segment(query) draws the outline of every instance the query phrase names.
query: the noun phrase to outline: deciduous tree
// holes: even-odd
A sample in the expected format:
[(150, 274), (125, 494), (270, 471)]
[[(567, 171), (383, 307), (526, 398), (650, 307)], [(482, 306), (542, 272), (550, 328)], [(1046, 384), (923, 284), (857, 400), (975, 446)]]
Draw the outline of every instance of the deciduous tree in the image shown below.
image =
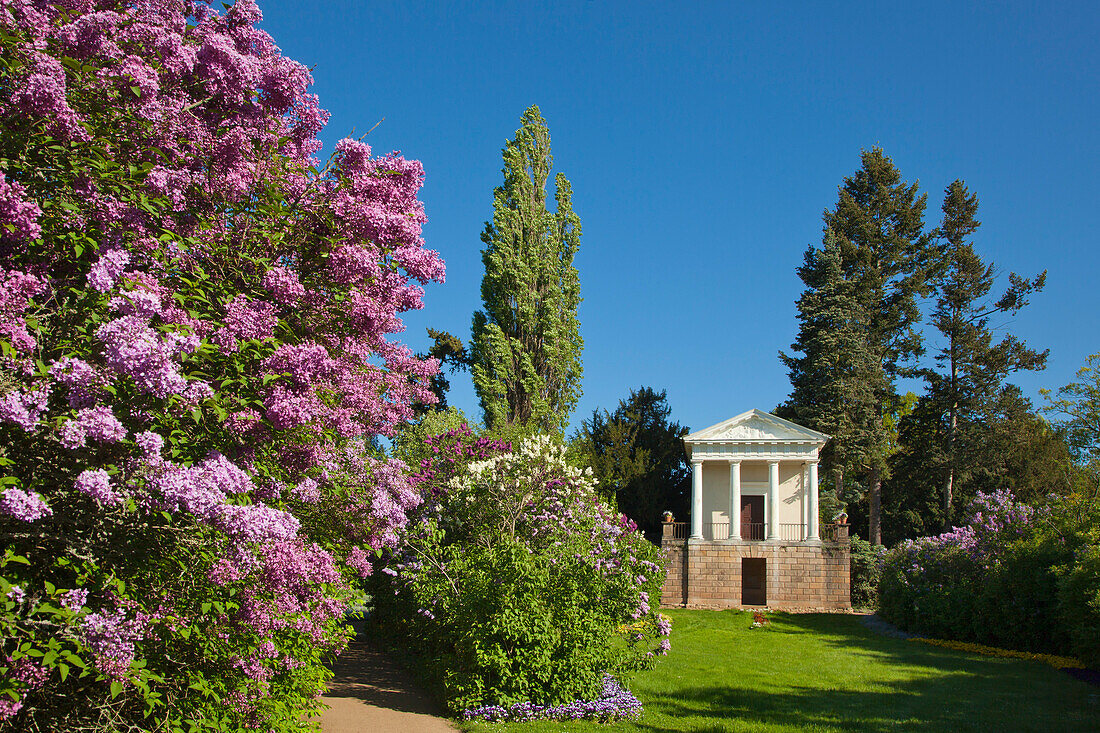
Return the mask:
[(1062, 417), (1056, 422), (1065, 432), (1078, 460), (1100, 460), (1100, 352), (1088, 356), (1085, 365), (1076, 372), (1077, 381), (1060, 388), (1053, 397), (1048, 389), (1042, 392), (1048, 403), (1043, 408), (1046, 413)]
[(553, 163), (548, 128), (536, 105), (525, 110), (515, 138), (503, 147), (504, 183), (494, 191), (494, 215), (482, 235), (485, 272), (481, 290), (484, 308), (474, 314), (470, 352), (471, 371), (487, 427), (496, 430), (507, 428), (562, 431), (580, 395), (582, 341), (577, 314), (580, 297), (579, 277), (573, 262), (580, 243), (580, 218), (573, 212), (571, 183), (559, 171), (554, 182), (555, 211), (548, 211), (546, 189)]

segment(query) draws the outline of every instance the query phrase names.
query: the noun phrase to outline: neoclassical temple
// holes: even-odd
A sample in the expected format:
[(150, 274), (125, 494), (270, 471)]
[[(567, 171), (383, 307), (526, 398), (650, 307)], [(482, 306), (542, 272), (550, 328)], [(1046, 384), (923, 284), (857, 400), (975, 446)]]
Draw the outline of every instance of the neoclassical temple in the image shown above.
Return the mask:
[(818, 477), (819, 453), (830, 437), (755, 408), (683, 438), (692, 467), (692, 497), (690, 523), (666, 523), (661, 544), (668, 560), (669, 571), (662, 597), (663, 604), (716, 607), (761, 606), (794, 610), (849, 608), (849, 552), (846, 525), (828, 525), (823, 537), (819, 526)]

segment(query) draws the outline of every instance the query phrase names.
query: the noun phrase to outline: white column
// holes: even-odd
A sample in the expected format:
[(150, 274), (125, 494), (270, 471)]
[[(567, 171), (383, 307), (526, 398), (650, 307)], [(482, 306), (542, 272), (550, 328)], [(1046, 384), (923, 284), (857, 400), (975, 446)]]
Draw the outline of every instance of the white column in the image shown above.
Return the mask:
[(810, 500), (809, 493), (809, 480), (808, 463), (803, 463), (803, 469), (801, 477), (802, 497), (800, 502), (803, 539), (808, 536), (809, 518), (809, 506)]
[(818, 465), (817, 460), (809, 463), (809, 519), (807, 527), (807, 536), (809, 540), (814, 541), (819, 540), (819, 510), (818, 503), (819, 499), (818, 476)]
[(730, 470), (730, 518), (729, 539), (734, 540), (741, 540), (741, 489), (740, 460), (732, 460), (729, 462)]
[(691, 539), (702, 539), (702, 467), (703, 463), (702, 459), (696, 459), (692, 458), (692, 482)]
[(767, 520), (767, 540), (779, 540), (779, 527), (778, 523), (779, 503), (779, 460), (769, 460), (769, 474)]

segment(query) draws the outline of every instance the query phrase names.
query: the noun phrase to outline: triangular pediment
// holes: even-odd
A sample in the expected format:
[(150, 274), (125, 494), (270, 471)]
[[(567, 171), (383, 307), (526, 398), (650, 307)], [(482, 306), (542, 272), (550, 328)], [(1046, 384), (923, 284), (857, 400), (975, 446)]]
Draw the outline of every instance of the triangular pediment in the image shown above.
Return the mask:
[(785, 442), (824, 444), (830, 436), (804, 427), (766, 412), (754, 409), (717, 424), (690, 434), (684, 438), (685, 443), (710, 442)]

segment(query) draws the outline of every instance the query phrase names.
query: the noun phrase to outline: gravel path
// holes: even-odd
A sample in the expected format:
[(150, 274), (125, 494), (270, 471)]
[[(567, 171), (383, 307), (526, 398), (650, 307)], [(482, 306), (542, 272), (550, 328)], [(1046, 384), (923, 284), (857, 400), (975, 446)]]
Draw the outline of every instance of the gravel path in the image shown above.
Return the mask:
[(442, 717), (443, 712), (434, 702), (418, 689), (401, 666), (363, 641), (353, 641), (338, 659), (334, 670), (335, 675), (323, 700), (330, 708), (321, 715), (322, 733), (452, 733), (457, 730), (449, 721)]
[(874, 614), (869, 614), (861, 617), (861, 623), (872, 631), (888, 637), (905, 639), (917, 637), (918, 635), (903, 631)]

